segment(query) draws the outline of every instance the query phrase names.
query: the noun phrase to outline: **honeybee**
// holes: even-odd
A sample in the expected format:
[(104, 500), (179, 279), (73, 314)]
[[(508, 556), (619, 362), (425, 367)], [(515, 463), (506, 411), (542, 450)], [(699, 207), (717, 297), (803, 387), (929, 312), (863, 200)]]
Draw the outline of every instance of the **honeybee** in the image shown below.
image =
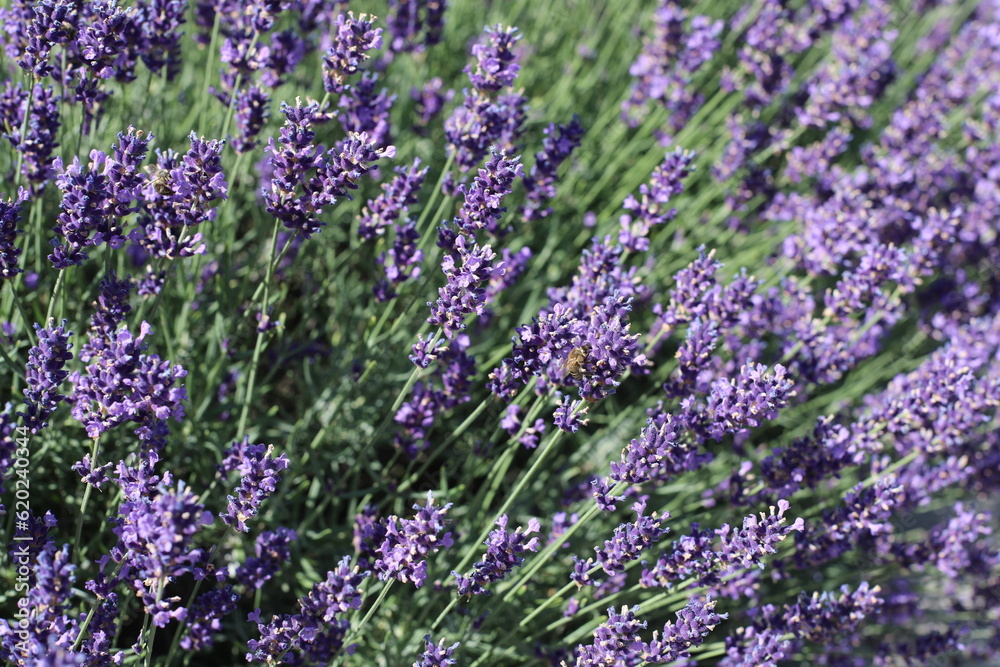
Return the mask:
[(591, 350), (589, 345), (575, 347), (571, 350), (565, 361), (565, 369), (567, 374), (578, 380), (584, 379), (586, 370), (585, 365)]
[(150, 182), (155, 192), (163, 196), (172, 196), (174, 192), (170, 185), (169, 180), (170, 175), (168, 171), (154, 165), (149, 165), (144, 168), (149, 177)]

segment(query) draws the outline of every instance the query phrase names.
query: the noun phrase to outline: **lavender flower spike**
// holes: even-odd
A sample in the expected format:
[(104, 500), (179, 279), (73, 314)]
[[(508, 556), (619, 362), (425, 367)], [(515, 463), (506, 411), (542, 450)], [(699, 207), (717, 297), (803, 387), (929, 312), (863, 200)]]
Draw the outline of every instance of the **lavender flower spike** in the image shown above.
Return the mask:
[(346, 78), (358, 71), (361, 64), (370, 57), (367, 52), (373, 49), (379, 49), (382, 45), (382, 29), (373, 27), (376, 17), (361, 13), (356, 19), (352, 11), (346, 15), (342, 14), (337, 17), (334, 26), (333, 44), (323, 56), (323, 75), (324, 89), (330, 93), (342, 93), (346, 88)]
[(453, 504), (449, 503), (441, 507), (434, 507), (432, 494), (428, 493), (427, 506), (414, 505), (413, 509), (418, 510), (414, 519), (400, 519), (395, 516), (389, 517), (385, 525), (385, 538), (377, 550), (379, 555), (373, 566), (381, 580), (397, 579), (402, 582), (412, 582), (418, 589), (424, 582), (427, 575), (427, 565), (426, 556), (452, 545), (451, 532), (438, 536), (443, 531), (446, 522), (444, 515)]
[[(439, 288), (439, 299), (435, 302), (428, 302), (432, 312), (428, 322), (442, 327), (448, 338), (453, 338), (465, 328), (464, 318), (471, 313), (482, 314), (485, 308), (486, 285), (490, 279), (504, 273), (505, 267), (502, 261), (493, 264), (496, 255), (488, 244), (481, 247), (476, 243), (470, 247), (466, 236), (460, 234), (454, 243), (458, 258), (450, 254), (442, 260), (442, 268), (448, 279), (448, 285)], [(461, 261), (461, 266), (457, 266), (457, 261)]]
[(221, 467), (226, 471), (238, 470), (240, 474), (240, 483), (235, 496), (229, 495), (227, 510), (219, 516), (228, 525), (233, 525), (242, 532), (249, 532), (246, 520), (255, 516), (260, 505), (275, 491), (279, 473), (288, 467), (287, 455), (283, 454), (277, 457), (273, 456), (274, 446), (261, 444), (250, 445), (248, 435), (242, 443), (235, 444), (229, 449)]
[(456, 664), (457, 661), (451, 658), (452, 654), (458, 647), (460, 643), (456, 642), (449, 647), (445, 647), (445, 640), (443, 637), (438, 645), (432, 641), (430, 634), (424, 637), (426, 648), (419, 661), (414, 663), (412, 667), (448, 667)]
[(491, 594), (483, 585), (503, 580), (510, 571), (522, 564), (524, 560), (521, 554), (527, 551), (537, 551), (539, 540), (537, 536), (528, 539), (528, 535), (539, 532), (540, 524), (534, 517), (529, 521), (527, 528), (519, 527), (513, 532), (507, 532), (508, 517), (505, 513), (495, 522), (499, 529), (492, 531), (486, 541), (487, 553), (483, 560), (472, 565), (475, 570), (471, 576), (460, 575), (453, 571), (459, 595), (468, 595)]
[(43, 328), (38, 324), (33, 325), (40, 343), (30, 349), (26, 373), (27, 385), (24, 391), (27, 412), (18, 414), (26, 419), (25, 425), (35, 434), (47, 425), (47, 419), (55, 409), (58, 403), (66, 399), (64, 395), (58, 393), (58, 388), (69, 375), (64, 366), (73, 357), (69, 350), (72, 346), (68, 341), (73, 332), (66, 332), (66, 320), (58, 327), (53, 327)]
[(458, 189), (464, 197), (464, 202), (455, 220), (456, 225), (467, 233), (472, 234), (476, 230), (485, 229), (493, 236), (499, 237), (511, 230), (499, 228), (497, 222), (507, 209), (500, 205), (505, 197), (512, 192), (512, 185), (516, 178), (523, 177), (523, 166), (520, 162), (520, 156), (508, 158), (505, 151), (498, 151), (495, 147), (491, 147), (491, 157), (484, 168), (478, 170), (478, 176), (474, 178), (471, 188), (461, 185)]
[(22, 250), (15, 245), (16, 236), (24, 232), (18, 227), (20, 222), (23, 204), (28, 198), (28, 191), (20, 187), (16, 198), (0, 199), (0, 282), (10, 279), (23, 271), (17, 265)]

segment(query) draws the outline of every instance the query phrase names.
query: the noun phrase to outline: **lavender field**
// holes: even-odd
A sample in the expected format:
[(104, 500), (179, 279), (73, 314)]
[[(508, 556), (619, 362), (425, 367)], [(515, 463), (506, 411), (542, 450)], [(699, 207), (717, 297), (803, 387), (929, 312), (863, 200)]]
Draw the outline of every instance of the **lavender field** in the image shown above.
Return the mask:
[(210, 665), (638, 667), (644, 665), (1000, 665), (1000, 238), (1000, 0), (729, 0), (709, 1), (489, 0), (4, 0), (0, 5), (0, 121), (0, 661), (3, 665), (180, 667)]

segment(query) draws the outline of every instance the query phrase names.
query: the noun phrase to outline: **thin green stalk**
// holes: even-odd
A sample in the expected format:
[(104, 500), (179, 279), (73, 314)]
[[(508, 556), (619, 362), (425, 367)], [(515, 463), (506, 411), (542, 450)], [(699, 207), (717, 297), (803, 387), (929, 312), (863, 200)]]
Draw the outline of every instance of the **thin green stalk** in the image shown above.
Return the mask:
[[(86, 513), (88, 503), (92, 490), (92, 484), (86, 483), (84, 493), (76, 522), (75, 539), (73, 544), (78, 556), (81, 556), (83, 552), (81, 543), (83, 523)], [(94, 437), (91, 452), (91, 469), (97, 467), (97, 460), (99, 452), (99, 437)]]
[(32, 106), (34, 99), (35, 84), (30, 75), (26, 75), (29, 81), (28, 87), (29, 87), (28, 95), (19, 135), (19, 148), (16, 152), (14, 178), (15, 187), (20, 186), (22, 178), (22, 169), (24, 153), (23, 149), (26, 138), (29, 121), (33, 111)]
[(44, 326), (48, 326), (48, 322), (52, 319), (55, 308), (56, 301), (60, 294), (60, 290), (65, 277), (66, 269), (64, 268), (59, 270), (56, 281), (47, 309)]
[[(244, 434), (249, 411), (250, 404), (253, 399), (254, 387), (260, 359), (263, 347), (263, 341), (268, 329), (263, 330), (258, 326), (256, 340), (247, 384), (243, 397), (241, 413), (237, 433)], [(271, 259), (268, 263), (261, 303), (261, 313), (262, 321), (269, 317), (267, 311), (270, 294), (270, 285), (274, 267), (273, 259), (277, 252), (277, 237), (281, 223), (279, 219), (275, 217), (271, 241)]]
[[(154, 623), (150, 629), (151, 614), (147, 611), (145, 615), (141, 636), (146, 638), (145, 647), (145, 659), (144, 661), (145, 667), (149, 667), (152, 663), (153, 644), (157, 628)], [(164, 576), (158, 580), (154, 608), (158, 607), (168, 578)], [(148, 638), (146, 635), (148, 629)]]

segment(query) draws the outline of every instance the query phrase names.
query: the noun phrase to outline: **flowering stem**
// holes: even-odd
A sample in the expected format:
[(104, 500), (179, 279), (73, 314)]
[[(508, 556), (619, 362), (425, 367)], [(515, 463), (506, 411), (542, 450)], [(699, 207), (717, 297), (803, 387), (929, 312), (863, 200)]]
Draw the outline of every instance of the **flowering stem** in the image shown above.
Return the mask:
[(458, 603), (458, 598), (455, 597), (450, 600), (448, 604), (439, 614), (430, 627), (430, 632), (434, 632), (447, 615)]
[[(563, 435), (563, 431), (557, 430), (542, 447), (531, 466), (520, 478), (514, 488), (509, 494), (499, 510), (494, 513), (498, 516), (505, 514), (523, 489), (541, 469), (542, 465), (551, 453), (555, 450), (555, 446)], [(455, 569), (459, 572), (463, 571), (475, 555), (474, 550), (470, 549)], [(486, 526), (474, 543), (478, 544), (484, 542), (492, 529), (492, 523)], [(513, 451), (513, 446), (507, 452)]]
[[(263, 338), (269, 327), (265, 326), (263, 332), (259, 323), (257, 330), (257, 336), (253, 356), (251, 362), (249, 376), (243, 399), (243, 403), (237, 433), (242, 434), (245, 428), (250, 406), (253, 396), (254, 387), (260, 358), (263, 347)], [(261, 324), (267, 324), (267, 308), (270, 295), (270, 286), (274, 265), (274, 257), (277, 252), (277, 239), (280, 222), (279, 218), (275, 218), (272, 234), (271, 245), (271, 259), (268, 263), (261, 304)]]
[(63, 282), (66, 271), (66, 269), (64, 268), (59, 270), (57, 277), (47, 309), (45, 320), (46, 327), (53, 315), (56, 301), (60, 294), (60, 290)]
[[(599, 507), (594, 503), (579, 520), (567, 529), (559, 539), (546, 547), (533, 558), (531, 563), (524, 568), (520, 580), (510, 586), (503, 598), (504, 602), (508, 602), (543, 566), (550, 562), (551, 556), (560, 548), (561, 544), (567, 541), (575, 532), (581, 528), (591, 519), (600, 513)], [(625, 488), (625, 484), (621, 483), (613, 489), (609, 495), (615, 495)]]
[(417, 229), (420, 233), (420, 238), (422, 239), (421, 246), (423, 246), (423, 238), (426, 231), (425, 224), (431, 211), (437, 203), (437, 198), (441, 195), (441, 190), (444, 180), (450, 169), (454, 161), (454, 154), (448, 156), (446, 162), (432, 191), (431, 196), (427, 204), (422, 210), (417, 223)]
[(29, 88), (27, 101), (20, 131), (20, 137), (15, 158), (15, 164), (14, 179), (15, 187), (20, 185), (22, 175), (23, 153), (29, 119), (32, 111), (32, 107), (35, 85), (30, 75), (26, 75), (29, 80)]
[[(187, 619), (179, 621), (178, 626), (173, 636), (169, 650), (166, 659), (165, 665), (168, 667), (172, 664), (174, 655), (175, 654), (184, 631), (187, 626)], [(225, 533), (213, 546), (206, 561), (207, 564), (212, 565), (219, 550), (219, 546), (225, 543), (233, 530), (233, 525), (228, 525)], [(205, 579), (196, 580), (185, 606), (186, 609), (190, 610), (203, 582)]]
[[(145, 636), (148, 629), (149, 633), (145, 645), (145, 667), (150, 667), (152, 660), (152, 649), (157, 627), (154, 623), (150, 629), (149, 623), (152, 617), (148, 610), (146, 612), (141, 636)], [(164, 576), (159, 578), (157, 586), (157, 591), (155, 599), (154, 610), (159, 606), (166, 583), (167, 577)]]
[[(384, 600), (395, 581), (394, 579), (388, 579), (375, 601), (358, 624), (352, 630), (351, 642), (352, 640), (361, 636), (362, 630), (367, 623), (374, 614), (377, 609)], [(345, 646), (349, 644), (349, 641), (346, 637), (344, 642)]]
[[(83, 522), (86, 515), (86, 510), (92, 489), (92, 483), (86, 483), (84, 493), (76, 523), (74, 547), (80, 556), (83, 552), (81, 543)], [(91, 452), (91, 471), (96, 467), (99, 450), (99, 437), (93, 438), (93, 444)]]
[(205, 117), (211, 102), (212, 95), (210, 93), (211, 70), (214, 60), (214, 55), (217, 51), (219, 32), (220, 34), (221, 14), (216, 12), (213, 25), (209, 47), (206, 59), (203, 82), (202, 105), (200, 111), (199, 125), (205, 126)]

